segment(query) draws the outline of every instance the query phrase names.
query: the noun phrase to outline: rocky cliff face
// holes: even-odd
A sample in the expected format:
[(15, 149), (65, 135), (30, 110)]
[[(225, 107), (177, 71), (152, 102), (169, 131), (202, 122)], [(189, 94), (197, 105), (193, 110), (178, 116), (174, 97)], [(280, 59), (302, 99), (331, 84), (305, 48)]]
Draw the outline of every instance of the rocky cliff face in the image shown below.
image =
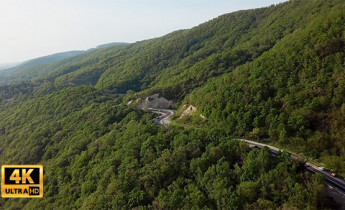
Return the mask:
[(139, 99), (138, 103), (137, 108), (144, 109), (152, 108), (157, 109), (172, 109), (176, 106), (174, 102), (163, 97), (159, 97), (159, 94), (154, 94), (150, 96), (149, 96), (144, 99)]

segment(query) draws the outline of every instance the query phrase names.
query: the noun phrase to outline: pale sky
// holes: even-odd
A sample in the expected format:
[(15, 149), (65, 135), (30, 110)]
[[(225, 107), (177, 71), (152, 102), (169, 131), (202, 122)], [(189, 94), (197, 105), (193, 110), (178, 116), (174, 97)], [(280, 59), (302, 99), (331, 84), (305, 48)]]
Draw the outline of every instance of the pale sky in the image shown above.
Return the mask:
[(179, 29), (187, 29), (223, 14), (239, 10), (263, 7), (279, 3), (286, 0), (0, 0), (0, 64), (19, 61), (23, 61), (34, 58), (59, 52), (74, 50), (83, 50), (95, 47), (98, 45), (113, 42), (133, 42), (158, 37)]

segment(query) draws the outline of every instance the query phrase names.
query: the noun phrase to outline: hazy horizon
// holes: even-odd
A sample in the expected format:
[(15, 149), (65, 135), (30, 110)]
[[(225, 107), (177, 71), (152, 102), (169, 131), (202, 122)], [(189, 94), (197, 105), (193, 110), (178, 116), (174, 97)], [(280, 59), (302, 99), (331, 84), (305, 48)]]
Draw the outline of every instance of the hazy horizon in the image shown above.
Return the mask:
[(264, 0), (259, 2), (252, 0), (219, 0), (215, 1), (205, 0), (176, 1), (163, 3), (156, 0), (145, 2), (138, 0), (127, 2), (123, 0), (116, 1), (100, 0), (96, 2), (89, 0), (76, 0), (72, 1), (62, 0), (53, 0), (49, 1), (39, 0), (26, 1), (18, 0), (3, 0), (0, 4), (0, 26), (3, 33), (0, 34), (0, 64), (19, 62), (60, 52), (76, 50), (86, 50), (104, 44), (114, 42), (134, 42), (159, 37), (174, 31), (193, 27), (223, 14), (245, 9), (251, 9), (284, 2), (284, 0)]

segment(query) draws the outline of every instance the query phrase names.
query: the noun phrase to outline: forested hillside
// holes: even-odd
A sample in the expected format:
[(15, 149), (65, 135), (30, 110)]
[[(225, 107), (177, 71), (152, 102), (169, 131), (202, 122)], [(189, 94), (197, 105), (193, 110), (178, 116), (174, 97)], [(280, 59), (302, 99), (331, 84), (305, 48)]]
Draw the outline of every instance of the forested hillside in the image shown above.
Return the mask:
[[(345, 175), (345, 142), (344, 138), (345, 102), (345, 2), (341, 0), (319, 0), (301, 1), (297, 0), (258, 9), (240, 11), (223, 15), (191, 29), (177, 31), (159, 38), (128, 44), (95, 49), (79, 55), (47, 64), (35, 65), (11, 75), (18, 80), (32, 80), (0, 86), (0, 164), (43, 164), (45, 172), (44, 179), (44, 197), (40, 199), (0, 199), (0, 208), (97, 209), (123, 209), (138, 208), (175, 209), (230, 208), (234, 209), (317, 208), (338, 208), (325, 194), (325, 184), (322, 176), (310, 174), (304, 170), (303, 161), (292, 160), (286, 152), (273, 157), (267, 148), (250, 150), (248, 146), (235, 140), (240, 137), (275, 144), (305, 155), (341, 175)], [(160, 127), (153, 123), (154, 114), (127, 105), (127, 101), (155, 93), (172, 100), (178, 105), (173, 122), (169, 128)], [(185, 105), (192, 105), (197, 108), (195, 113), (185, 117), (179, 117)]]
[(245, 136), (257, 139), (266, 138), (281, 145), (303, 153), (324, 163), (332, 170), (345, 175), (345, 141), (344, 137), (345, 103), (344, 99), (345, 93), (345, 26), (345, 5), (338, 5), (313, 20), (302, 30), (298, 30), (280, 40), (273, 48), (266, 52), (259, 58), (238, 68), (234, 71), (211, 81), (206, 85), (189, 96), (186, 102), (196, 105), (207, 118), (218, 126), (223, 127), (239, 136)]
[(2, 164), (29, 164), (39, 163), (44, 165), (44, 199), (0, 199), (0, 206), (4, 208), (46, 208), (51, 209), (60, 208), (67, 209), (76, 208), (97, 209), (146, 207), (163, 209), (170, 208), (232, 208), (275, 208), (284, 206), (301, 208), (314, 207), (333, 207), (323, 196), (323, 177), (303, 173), (302, 163), (292, 161), (285, 152), (273, 159), (270, 152), (267, 148), (260, 151), (257, 149), (250, 151), (247, 146), (227, 136), (224, 131), (215, 129), (190, 129), (172, 128), (168, 130), (157, 126), (152, 122), (153, 114), (147, 113), (124, 106), (116, 106), (122, 98), (105, 96), (93, 88), (84, 86), (68, 88), (42, 97), (35, 97), (19, 104), (14, 100), (1, 107), (1, 125), (0, 160)]

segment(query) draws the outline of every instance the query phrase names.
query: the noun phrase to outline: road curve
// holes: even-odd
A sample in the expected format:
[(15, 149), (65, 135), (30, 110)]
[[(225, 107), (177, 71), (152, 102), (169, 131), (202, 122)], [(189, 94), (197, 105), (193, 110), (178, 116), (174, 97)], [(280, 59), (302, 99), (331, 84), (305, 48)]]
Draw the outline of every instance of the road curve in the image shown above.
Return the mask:
[[(325, 178), (327, 182), (327, 184), (335, 189), (344, 196), (345, 196), (345, 181), (337, 177), (333, 177), (328, 173), (317, 166), (309, 162), (306, 162), (306, 168), (309, 172), (322, 174)], [(159, 125), (162, 125), (166, 127), (170, 124), (170, 119), (169, 119), (174, 113), (172, 110), (148, 108), (148, 110), (154, 113), (160, 114), (161, 116), (153, 120)], [(244, 139), (236, 139), (245, 142), (249, 145), (256, 146), (261, 148), (267, 146), (273, 153), (277, 154), (282, 150), (278, 148), (273, 146)], [(290, 153), (292, 158), (297, 159), (299, 156), (293, 153)]]
[[(306, 162), (306, 169), (310, 172), (314, 173), (318, 173), (322, 174), (325, 178), (327, 182), (328, 185), (334, 188), (340, 193), (345, 196), (345, 181), (337, 177), (333, 177), (328, 173), (317, 166), (309, 162)], [(245, 142), (249, 145), (256, 146), (261, 148), (266, 146), (267, 147), (274, 153), (276, 154), (280, 151), (284, 151), (276, 147), (271, 146), (266, 144), (256, 142), (244, 139), (237, 139), (244, 142)], [(297, 159), (298, 157), (299, 156), (293, 153), (290, 153), (292, 157), (293, 158)]]
[(166, 127), (170, 124), (170, 120), (169, 118), (175, 113), (171, 110), (164, 109), (160, 109), (148, 108), (148, 110), (154, 113), (160, 114), (162, 116), (158, 116), (160, 117), (154, 119), (154, 120), (158, 125), (162, 125)]

